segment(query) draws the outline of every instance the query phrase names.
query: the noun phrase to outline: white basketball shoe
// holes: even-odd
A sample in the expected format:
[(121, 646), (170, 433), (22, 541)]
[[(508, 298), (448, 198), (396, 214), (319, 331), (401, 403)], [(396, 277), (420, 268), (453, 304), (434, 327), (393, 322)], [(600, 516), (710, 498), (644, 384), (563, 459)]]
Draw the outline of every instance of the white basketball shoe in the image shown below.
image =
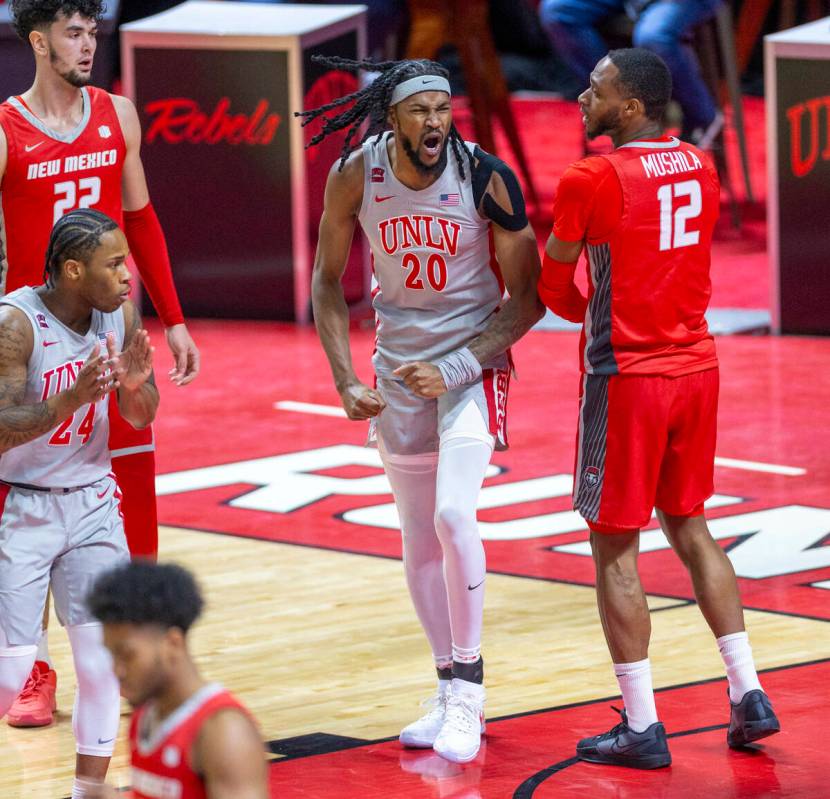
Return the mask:
[(429, 711), (423, 716), (403, 729), (399, 736), (400, 743), (407, 747), (418, 748), (431, 748), (445, 721), (448, 702), (451, 691), (451, 680), (439, 680), (436, 694), (422, 704), (430, 707)]
[(483, 686), (454, 678), (452, 688), (447, 704), (445, 721), (433, 744), (434, 751), (447, 760), (458, 763), (465, 763), (474, 759), (478, 753), (481, 741), (481, 736), (485, 731), (485, 725), (483, 709), (485, 694)]

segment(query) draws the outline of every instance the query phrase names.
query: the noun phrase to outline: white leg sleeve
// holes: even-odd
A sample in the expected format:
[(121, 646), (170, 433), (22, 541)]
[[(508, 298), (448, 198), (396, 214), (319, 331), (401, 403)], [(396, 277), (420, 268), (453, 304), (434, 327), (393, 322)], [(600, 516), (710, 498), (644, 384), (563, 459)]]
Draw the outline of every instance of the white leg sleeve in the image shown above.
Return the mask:
[(120, 694), (118, 681), (113, 671), (111, 657), (102, 640), (102, 628), (99, 622), (67, 627), (73, 655), (77, 680), (77, 686), (73, 714), (73, 730), (76, 740), (77, 754), (109, 758), (113, 752), (118, 729), (120, 710)]
[(34, 664), (37, 649), (35, 645), (0, 648), (0, 718), (4, 717), (23, 688)]
[(391, 485), (401, 523), (404, 568), (407, 582), (415, 610), (428, 638), (435, 660), (447, 663), (451, 658), (451, 637), (447, 595), (443, 572), (443, 552), (434, 527), (437, 455), (400, 456), (387, 454), (379, 441), (379, 449), (387, 476)]
[(464, 410), (453, 427), (441, 436), (437, 476), (435, 526), (443, 549), (445, 578), (449, 603), (453, 646), (456, 651), (464, 651), (463, 660), (476, 660), (480, 651), (486, 568), (485, 555), (478, 528), (476, 514), (479, 493), (493, 450), (493, 441), (476, 406), (471, 402)]

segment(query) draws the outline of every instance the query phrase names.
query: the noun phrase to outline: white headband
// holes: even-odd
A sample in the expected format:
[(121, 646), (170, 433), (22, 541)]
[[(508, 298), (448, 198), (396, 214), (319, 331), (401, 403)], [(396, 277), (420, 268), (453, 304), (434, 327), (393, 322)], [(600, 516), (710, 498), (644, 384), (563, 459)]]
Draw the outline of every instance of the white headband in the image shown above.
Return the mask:
[(412, 78), (402, 82), (394, 88), (390, 102), (390, 105), (394, 105), (411, 96), (417, 93), (427, 91), (442, 91), (451, 96), (450, 84), (447, 79), (437, 75), (425, 75)]

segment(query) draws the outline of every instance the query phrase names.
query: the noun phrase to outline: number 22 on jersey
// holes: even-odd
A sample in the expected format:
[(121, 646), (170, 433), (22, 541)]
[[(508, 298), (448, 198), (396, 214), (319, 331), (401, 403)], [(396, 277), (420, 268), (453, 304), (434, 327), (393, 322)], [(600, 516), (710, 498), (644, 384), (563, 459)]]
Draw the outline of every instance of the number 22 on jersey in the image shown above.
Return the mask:
[[(698, 244), (700, 239), (700, 231), (687, 229), (687, 223), (699, 217), (702, 211), (702, 195), (701, 186), (698, 180), (694, 179), (675, 183), (662, 185), (657, 192), (657, 197), (660, 204), (660, 235), (659, 250), (664, 251)], [(688, 200), (676, 205), (675, 200)]]
[(78, 179), (77, 183), (72, 180), (55, 183), (54, 192), (56, 198), (53, 208), (53, 224), (57, 222), (62, 216), (70, 211), (80, 208), (90, 208), (99, 202), (101, 195), (101, 179), (96, 176)]

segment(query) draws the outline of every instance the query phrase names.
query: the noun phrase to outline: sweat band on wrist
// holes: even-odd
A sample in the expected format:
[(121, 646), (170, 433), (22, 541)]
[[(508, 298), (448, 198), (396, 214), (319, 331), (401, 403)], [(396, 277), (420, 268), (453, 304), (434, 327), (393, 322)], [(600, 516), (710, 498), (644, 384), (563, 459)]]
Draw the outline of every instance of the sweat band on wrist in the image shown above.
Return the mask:
[(473, 382), (482, 376), (482, 368), (479, 362), (470, 350), (465, 347), (449, 354), (436, 364), (441, 373), (448, 391)]

